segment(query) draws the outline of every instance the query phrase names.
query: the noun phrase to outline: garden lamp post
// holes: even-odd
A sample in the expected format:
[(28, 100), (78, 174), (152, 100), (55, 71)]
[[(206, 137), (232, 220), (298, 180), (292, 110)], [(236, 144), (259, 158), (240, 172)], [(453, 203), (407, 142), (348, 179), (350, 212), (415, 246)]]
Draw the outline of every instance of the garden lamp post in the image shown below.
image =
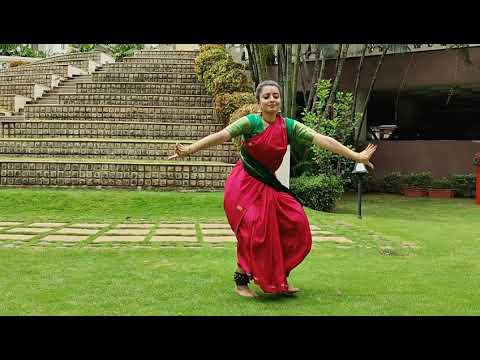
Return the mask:
[(362, 179), (368, 172), (364, 164), (362, 163), (356, 163), (355, 166), (354, 171), (353, 169), (352, 174), (357, 175), (358, 197), (358, 218), (362, 219), (362, 189), (361, 187)]

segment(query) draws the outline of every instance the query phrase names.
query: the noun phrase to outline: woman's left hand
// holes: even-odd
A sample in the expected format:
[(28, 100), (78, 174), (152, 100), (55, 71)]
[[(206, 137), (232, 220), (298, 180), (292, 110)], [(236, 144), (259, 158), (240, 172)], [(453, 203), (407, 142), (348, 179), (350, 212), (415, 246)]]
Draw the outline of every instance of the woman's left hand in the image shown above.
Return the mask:
[(167, 160), (170, 160), (175, 158), (189, 155), (191, 151), (188, 145), (186, 146), (182, 144), (177, 143), (175, 149), (175, 154), (167, 158)]
[(357, 157), (356, 161), (364, 164), (374, 169), (374, 165), (370, 162), (370, 158), (377, 148), (377, 145), (369, 144), (368, 144), (367, 148), (361, 152), (357, 153)]

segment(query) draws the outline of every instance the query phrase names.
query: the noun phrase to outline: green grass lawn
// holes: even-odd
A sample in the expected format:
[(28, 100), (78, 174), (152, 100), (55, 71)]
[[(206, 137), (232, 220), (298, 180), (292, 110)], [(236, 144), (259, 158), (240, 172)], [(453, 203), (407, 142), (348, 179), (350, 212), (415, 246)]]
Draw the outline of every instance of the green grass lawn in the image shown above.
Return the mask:
[[(217, 248), (205, 244), (198, 247), (106, 248), (75, 247), (71, 248), (39, 247), (0, 248), (0, 315), (480, 315), (480, 207), (471, 199), (416, 199), (393, 195), (370, 194), (364, 197), (364, 219), (356, 218), (356, 197), (347, 195), (339, 202), (335, 213), (323, 213), (307, 209), (310, 222), (324, 229), (350, 238), (355, 244), (348, 246), (331, 243), (316, 243), (308, 257), (291, 275), (291, 283), (303, 289), (296, 297), (263, 295), (256, 299), (241, 298), (234, 293), (232, 276), (235, 265), (235, 245), (230, 244)], [(225, 221), (222, 193), (173, 193), (128, 191), (17, 189), (0, 189), (0, 221), (79, 222)]]

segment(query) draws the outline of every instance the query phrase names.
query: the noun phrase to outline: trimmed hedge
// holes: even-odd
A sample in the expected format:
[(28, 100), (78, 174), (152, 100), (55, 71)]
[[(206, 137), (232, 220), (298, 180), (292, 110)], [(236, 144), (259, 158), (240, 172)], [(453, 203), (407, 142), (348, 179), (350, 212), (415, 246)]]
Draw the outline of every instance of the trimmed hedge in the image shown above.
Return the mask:
[(317, 176), (301, 176), (296, 178), (292, 178), (290, 182), (290, 189), (303, 203), (307, 207), (320, 211), (333, 212), (335, 208), (336, 201), (340, 199), (343, 192), (343, 187), (341, 181), (337, 176), (321, 174)]
[[(219, 119), (223, 121), (224, 123), (228, 123), (232, 114), (237, 110), (244, 105), (250, 105), (254, 104), (256, 99), (254, 94), (250, 92), (236, 92), (230, 93), (221, 94), (215, 97), (214, 102), (214, 107)], [(235, 119), (241, 118), (240, 116)]]

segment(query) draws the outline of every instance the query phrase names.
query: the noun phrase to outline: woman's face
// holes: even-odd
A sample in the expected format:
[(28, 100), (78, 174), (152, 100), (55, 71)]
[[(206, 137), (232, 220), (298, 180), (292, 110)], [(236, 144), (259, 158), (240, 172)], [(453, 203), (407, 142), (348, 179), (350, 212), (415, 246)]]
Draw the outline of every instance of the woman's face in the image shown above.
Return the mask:
[(267, 113), (276, 113), (280, 111), (280, 107), (281, 101), (280, 93), (277, 87), (269, 85), (263, 87), (260, 94), (259, 103), (261, 111)]

